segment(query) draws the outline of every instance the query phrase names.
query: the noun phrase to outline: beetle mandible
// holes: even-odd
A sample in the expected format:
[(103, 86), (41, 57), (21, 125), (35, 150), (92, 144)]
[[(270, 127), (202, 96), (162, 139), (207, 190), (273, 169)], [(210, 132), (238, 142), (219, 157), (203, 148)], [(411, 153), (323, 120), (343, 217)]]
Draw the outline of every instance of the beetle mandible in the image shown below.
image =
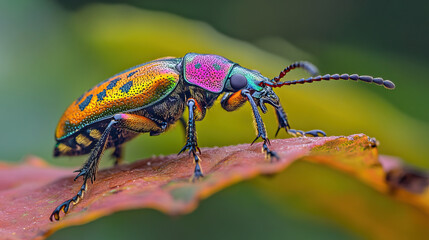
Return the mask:
[[(288, 85), (308, 83), (325, 80), (359, 80), (384, 86), (389, 89), (396, 88), (392, 81), (355, 74), (337, 74), (311, 77), (304, 79), (289, 81), (280, 81), (290, 71), (296, 68), (303, 68), (313, 76), (319, 72), (315, 66), (307, 62), (296, 62), (287, 67), (276, 77), (272, 79), (263, 76), (257, 71), (247, 69), (221, 56), (206, 54), (188, 53), (182, 58), (161, 58), (126, 70), (100, 83), (86, 92), (68, 107), (58, 123), (55, 136), (57, 142), (54, 151), (54, 156), (91, 154), (89, 158), (79, 170), (75, 180), (82, 176), (83, 183), (77, 194), (57, 207), (50, 216), (51, 221), (60, 219), (60, 211), (67, 213), (72, 205), (79, 203), (87, 189), (88, 179), (92, 182), (96, 179), (98, 164), (104, 150), (108, 148), (114, 148), (115, 165), (120, 163), (122, 158), (122, 144), (140, 134), (148, 132), (151, 136), (161, 134), (179, 120), (186, 126), (186, 143), (179, 153), (186, 151), (192, 154), (195, 165), (193, 180), (203, 177), (200, 162), (195, 123), (204, 119), (207, 110), (222, 93), (221, 106), (227, 111), (234, 111), (246, 102), (250, 103), (253, 113), (257, 135), (252, 144), (259, 138), (263, 140), (262, 149), (269, 159), (278, 159), (277, 154), (269, 148), (269, 140), (258, 107), (263, 113), (267, 112), (266, 104), (271, 105), (275, 110), (278, 122), (277, 134), (281, 128), (293, 136), (327, 136), (322, 130), (303, 131), (291, 129), (286, 114), (281, 105), (278, 97), (272, 89)], [(189, 110), (187, 125), (182, 116), (186, 106)]]

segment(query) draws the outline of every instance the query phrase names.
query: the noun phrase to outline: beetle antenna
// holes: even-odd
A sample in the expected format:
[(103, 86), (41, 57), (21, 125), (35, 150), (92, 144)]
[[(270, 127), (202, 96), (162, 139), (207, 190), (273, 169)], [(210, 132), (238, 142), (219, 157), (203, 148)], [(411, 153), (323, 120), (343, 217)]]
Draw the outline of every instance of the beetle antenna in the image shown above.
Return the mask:
[(306, 79), (303, 78), (299, 80), (286, 81), (282, 82), (274, 82), (268, 81), (262, 82), (262, 85), (264, 85), (272, 87), (281, 87), (285, 85), (302, 84), (307, 83), (311, 83), (315, 81), (328, 80), (352, 80), (356, 81), (358, 80), (370, 83), (372, 82), (378, 85), (383, 86), (388, 89), (394, 89), (395, 85), (392, 81), (388, 80), (384, 80), (384, 79), (379, 77), (375, 78), (371, 76), (363, 75), (362, 76), (355, 74), (350, 75), (348, 74), (340, 74), (342, 75), (336, 74), (331, 75), (329, 74), (325, 74), (327, 75), (311, 77)]
[(277, 82), (282, 78), (290, 71), (296, 68), (302, 68), (312, 75), (313, 76), (317, 74), (319, 72), (316, 66), (308, 62), (304, 61), (298, 61), (300, 62), (296, 62), (288, 66), (282, 71), (280, 72), (279, 76), (274, 78), (273, 81), (276, 82)]

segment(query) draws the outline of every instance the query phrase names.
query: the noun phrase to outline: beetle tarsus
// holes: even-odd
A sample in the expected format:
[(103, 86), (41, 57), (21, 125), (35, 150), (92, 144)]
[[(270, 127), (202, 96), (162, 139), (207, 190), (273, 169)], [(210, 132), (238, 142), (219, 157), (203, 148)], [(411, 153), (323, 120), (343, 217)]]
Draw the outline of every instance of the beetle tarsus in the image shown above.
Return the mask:
[(65, 213), (67, 213), (72, 200), (73, 199), (69, 199), (58, 206), (53, 212), (50, 217), (50, 221), (53, 222), (54, 220), (59, 221), (60, 219), (60, 215), (59, 215), (62, 210)]
[(327, 135), (324, 131), (316, 129), (314, 130), (313, 130), (305, 132), (305, 135), (310, 135), (314, 137), (319, 137), (321, 136), (326, 137)]
[(307, 131), (305, 132), (301, 130), (300, 130), (291, 129), (287, 130), (287, 133), (295, 137), (307, 137), (305, 136), (309, 135), (313, 137), (325, 137), (327, 136), (325, 132), (321, 130), (313, 130)]
[(264, 141), (263, 146), (262, 148), (264, 153), (265, 153), (265, 157), (271, 161), (272, 163), (274, 159), (275, 160), (277, 161), (280, 160), (280, 159), (276, 152), (273, 151), (268, 148), (267, 144), (268, 143)]
[(200, 160), (201, 161), (199, 157), (195, 154), (194, 155), (194, 160), (195, 164), (194, 173), (192, 179), (193, 183), (194, 182), (198, 180), (203, 177), (204, 177), (200, 164)]
[(53, 221), (54, 218), (57, 221), (61, 220), (60, 219), (60, 212), (63, 211), (65, 215), (66, 214), (67, 214), (70, 209), (71, 206), (75, 205), (82, 199), (87, 188), (87, 179), (89, 179), (85, 177), (84, 182), (81, 187), (80, 191), (72, 198), (63, 202), (63, 203), (58, 206), (57, 207), (52, 213), (50, 217), (50, 221)]
[[(195, 182), (203, 178), (204, 176), (200, 168), (200, 167), (198, 167), (199, 169), (199, 171), (195, 170), (194, 173), (193, 177), (192, 178), (192, 182)], [(198, 165), (196, 165), (196, 167), (197, 169), (197, 166), (200, 166)]]
[(305, 136), (305, 132), (301, 130), (290, 129), (286, 132), (289, 134), (295, 137), (303, 137)]

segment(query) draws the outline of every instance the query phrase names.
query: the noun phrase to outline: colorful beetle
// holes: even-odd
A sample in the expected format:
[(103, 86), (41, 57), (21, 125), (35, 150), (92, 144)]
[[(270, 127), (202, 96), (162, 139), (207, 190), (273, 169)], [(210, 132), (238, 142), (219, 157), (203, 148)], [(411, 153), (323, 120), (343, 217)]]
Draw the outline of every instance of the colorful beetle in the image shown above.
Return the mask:
[(205, 54), (188, 53), (182, 58), (161, 58), (126, 70), (100, 83), (86, 92), (70, 105), (61, 118), (57, 127), (55, 136), (57, 141), (54, 151), (54, 156), (91, 154), (75, 178), (83, 177), (83, 183), (79, 191), (75, 196), (59, 205), (50, 216), (51, 221), (60, 219), (60, 212), (68, 213), (72, 203), (76, 205), (86, 192), (88, 180), (95, 181), (99, 161), (104, 150), (111, 147), (115, 148), (113, 155), (116, 159), (115, 165), (122, 160), (122, 144), (140, 134), (148, 132), (152, 135), (159, 135), (179, 120), (186, 125), (182, 116), (186, 106), (190, 109), (186, 130), (187, 140), (179, 154), (187, 150), (192, 154), (195, 162), (193, 180), (203, 176), (197, 151), (201, 152), (197, 143), (195, 122), (204, 119), (207, 110), (222, 93), (221, 106), (227, 111), (234, 111), (248, 101), (251, 105), (258, 134), (253, 143), (259, 138), (263, 139), (262, 148), (268, 158), (278, 158), (275, 152), (269, 149), (269, 142), (264, 125), (258, 110), (258, 106), (264, 114), (267, 110), (265, 103), (272, 105), (276, 112), (278, 123), (277, 134), (283, 127), (286, 132), (295, 136), (327, 136), (322, 130), (313, 130), (307, 132), (291, 129), (285, 113), (273, 88), (294, 84), (301, 84), (324, 80), (358, 80), (376, 83), (392, 90), (395, 86), (391, 81), (365, 76), (342, 74), (326, 75), (291, 81), (280, 81), (291, 69), (302, 68), (314, 76), (317, 72), (317, 68), (308, 62), (297, 62), (285, 68), (279, 76), (270, 80), (254, 70), (247, 69), (221, 56)]

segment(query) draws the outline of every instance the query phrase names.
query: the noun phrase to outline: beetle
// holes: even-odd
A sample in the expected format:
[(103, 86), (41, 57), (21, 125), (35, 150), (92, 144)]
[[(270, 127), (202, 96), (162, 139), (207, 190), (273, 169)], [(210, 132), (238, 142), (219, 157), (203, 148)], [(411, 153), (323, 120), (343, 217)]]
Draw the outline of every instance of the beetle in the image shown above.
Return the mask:
[[(322, 130), (303, 131), (291, 129), (285, 112), (280, 103), (279, 98), (272, 89), (288, 85), (308, 83), (325, 80), (348, 80), (372, 82), (390, 89), (395, 88), (394, 82), (387, 80), (354, 74), (327, 74), (323, 76), (314, 76), (319, 70), (309, 62), (295, 62), (284, 69), (277, 77), (270, 79), (255, 70), (250, 70), (221, 56), (208, 54), (187, 53), (183, 58), (167, 57), (148, 62), (126, 70), (100, 83), (83, 94), (66, 109), (59, 122), (55, 133), (56, 143), (53, 156), (68, 156), (90, 154), (89, 158), (79, 170), (74, 180), (83, 177), (83, 183), (77, 194), (59, 205), (50, 216), (51, 221), (60, 219), (60, 211), (67, 213), (71, 206), (79, 203), (87, 189), (88, 179), (92, 182), (96, 179), (98, 164), (104, 150), (108, 148), (114, 148), (115, 165), (122, 161), (122, 145), (141, 133), (148, 133), (152, 136), (161, 134), (178, 121), (184, 123), (186, 130), (186, 143), (178, 154), (188, 151), (195, 163), (193, 181), (203, 177), (198, 151), (201, 154), (197, 141), (195, 122), (203, 120), (207, 109), (213, 106), (216, 99), (223, 93), (220, 104), (227, 111), (233, 111), (239, 108), (246, 102), (250, 103), (255, 121), (257, 135), (252, 144), (261, 137), (263, 141), (262, 148), (268, 159), (278, 159), (277, 154), (269, 148), (269, 140), (258, 107), (263, 113), (267, 112), (266, 104), (271, 105), (275, 110), (278, 122), (277, 134), (281, 128), (293, 136), (327, 136)], [(280, 81), (290, 71), (297, 68), (303, 68), (313, 76), (305, 79), (286, 81)], [(186, 107), (190, 110), (187, 125), (182, 116)]]

